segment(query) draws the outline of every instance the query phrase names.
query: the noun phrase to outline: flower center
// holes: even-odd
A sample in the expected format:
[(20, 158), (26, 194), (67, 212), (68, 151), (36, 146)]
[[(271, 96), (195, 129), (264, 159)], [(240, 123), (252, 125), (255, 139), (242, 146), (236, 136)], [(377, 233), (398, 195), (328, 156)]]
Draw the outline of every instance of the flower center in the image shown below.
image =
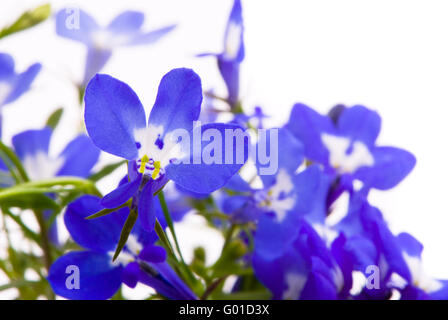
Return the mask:
[[(141, 159), (140, 162), (139, 169), (138, 171), (142, 174), (146, 174), (151, 175), (152, 180), (156, 180), (162, 172), (161, 162), (159, 161), (154, 161), (154, 159), (150, 158), (145, 154)], [(138, 165), (138, 160), (137, 163)]]

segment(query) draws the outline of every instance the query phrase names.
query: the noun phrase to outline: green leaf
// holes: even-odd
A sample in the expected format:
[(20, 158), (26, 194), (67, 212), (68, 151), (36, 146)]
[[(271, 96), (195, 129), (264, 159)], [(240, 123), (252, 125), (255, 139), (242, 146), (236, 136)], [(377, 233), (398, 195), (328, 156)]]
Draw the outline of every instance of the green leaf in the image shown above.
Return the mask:
[(104, 209), (97, 212), (85, 218), (85, 219), (89, 220), (104, 216), (116, 211), (122, 208), (130, 206), (132, 202), (131, 198), (130, 200), (127, 201), (127, 202), (120, 206), (115, 208), (109, 209)]
[(91, 175), (88, 179), (95, 182), (99, 181), (99, 180), (108, 175), (121, 166), (126, 163), (126, 160), (124, 160), (119, 162), (111, 164), (105, 166), (97, 172)]
[(126, 220), (120, 235), (120, 238), (115, 252), (113, 257), (113, 261), (115, 261), (125, 245), (134, 225), (137, 219), (138, 215), (137, 211), (135, 210), (131, 210)]
[(54, 130), (57, 126), (62, 116), (64, 110), (62, 109), (64, 108), (59, 108), (53, 112), (49, 117), (46, 122), (46, 125), (44, 126), (52, 128)]
[(46, 20), (50, 16), (51, 12), (51, 8), (50, 4), (46, 4), (25, 12), (11, 25), (4, 28), (0, 31), (0, 38), (2, 38), (21, 31), (25, 30), (34, 26)]

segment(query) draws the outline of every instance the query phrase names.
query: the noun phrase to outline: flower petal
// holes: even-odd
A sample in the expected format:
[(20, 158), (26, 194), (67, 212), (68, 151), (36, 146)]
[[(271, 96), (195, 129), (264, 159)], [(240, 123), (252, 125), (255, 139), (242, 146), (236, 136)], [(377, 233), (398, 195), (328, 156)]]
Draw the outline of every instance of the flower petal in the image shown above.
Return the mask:
[(106, 75), (96, 75), (89, 83), (86, 90), (85, 99), (85, 118), (86, 128), (90, 137), (97, 146), (101, 149), (112, 154), (131, 160), (137, 159), (138, 151), (134, 137), (134, 130), (146, 127), (144, 109), (139, 99), (132, 89), (126, 84), (118, 80)]
[(12, 143), (17, 154), (22, 161), (26, 156), (32, 156), (40, 152), (48, 154), (49, 145), (51, 137), (52, 131), (50, 128), (43, 128), (45, 129), (33, 130), (27, 130), (12, 137)]
[(11, 103), (17, 99), (25, 92), (30, 88), (31, 84), (41, 69), (41, 64), (37, 63), (32, 65), (25, 71), (17, 76), (17, 77), (14, 81), (12, 90), (6, 98), (4, 103)]
[(163, 130), (162, 139), (165, 134), (176, 129), (183, 129), (190, 131), (193, 126), (193, 121), (197, 120), (199, 116), (202, 99), (202, 92), (201, 81), (198, 75), (192, 69), (179, 68), (181, 69), (174, 69), (167, 73), (162, 79), (160, 83), (156, 100), (149, 117), (149, 125), (157, 127), (162, 126)]
[[(190, 146), (190, 154), (183, 159), (178, 159), (180, 163), (171, 163), (166, 168), (166, 173), (168, 178), (174, 181), (183, 188), (198, 193), (210, 193), (220, 188), (226, 184), (234, 174), (236, 174), (248, 158), (248, 153), (249, 139), (245, 137), (245, 132), (238, 126), (231, 124), (214, 123), (216, 124), (207, 124), (194, 129), (203, 137), (204, 132), (212, 133), (213, 140), (209, 143), (203, 140), (201, 146), (195, 146), (195, 133), (193, 132), (193, 141)], [(204, 150), (211, 142), (216, 148), (208, 148), (211, 154), (204, 154)], [(231, 134), (226, 138), (226, 132)], [(209, 158), (213, 152), (213, 159)]]
[(121, 185), (111, 192), (102, 198), (101, 205), (107, 208), (115, 208), (123, 204), (135, 195), (136, 195), (140, 185), (142, 177), (140, 174), (135, 180), (126, 183)]
[(338, 121), (338, 127), (342, 134), (351, 137), (355, 140), (359, 140), (363, 142), (369, 147), (374, 145), (375, 141), (379, 134), (381, 126), (381, 119), (378, 113), (360, 105), (357, 105), (350, 108), (346, 108), (342, 113)]
[[(120, 287), (122, 282), (121, 280), (122, 268), (121, 266), (114, 267), (111, 262), (111, 258), (108, 254), (89, 251), (79, 251), (77, 252), (70, 252), (62, 256), (54, 262), (50, 269), (48, 279), (53, 289), (56, 294), (69, 299), (90, 300), (97, 300), (107, 299), (113, 296)], [(76, 287), (77, 282), (76, 278), (79, 274), (79, 287)]]
[(334, 127), (329, 117), (323, 116), (314, 110), (303, 104), (297, 104), (293, 106), (288, 124), (285, 126), (304, 144), (305, 150), (305, 155), (312, 160), (325, 164), (328, 162), (328, 151), (323, 144), (321, 137), (322, 132), (330, 133), (334, 132)]
[(99, 211), (104, 208), (100, 204), (100, 198), (89, 195), (84, 195), (68, 205), (64, 218), (65, 225), (71, 236), (77, 243), (85, 248), (100, 252), (114, 251), (120, 237), (121, 229), (128, 214), (129, 210), (127, 207), (102, 217), (89, 220), (84, 218)]
[(220, 54), (218, 57), (218, 67), (221, 74), (227, 87), (228, 95), (227, 99), (231, 106), (235, 106), (238, 102), (239, 96), (239, 63), (232, 60), (224, 60)]
[(274, 128), (266, 131), (266, 134), (260, 134), (257, 146), (257, 160), (256, 158), (257, 171), (263, 182), (265, 188), (270, 186), (275, 183), (276, 174), (280, 168), (284, 169), (289, 173), (293, 174), (298, 168), (303, 161), (304, 148), (302, 142), (292, 135), (290, 131), (285, 128), (278, 129)]
[(155, 221), (156, 217), (155, 206), (155, 201), (159, 201), (156, 199), (154, 199), (153, 192), (153, 188), (151, 181), (146, 184), (141, 193), (139, 201), (138, 210), (139, 210), (138, 214), (140, 223), (144, 230), (151, 231), (154, 229)]
[(84, 11), (77, 8), (67, 8), (59, 11), (56, 15), (56, 32), (59, 36), (71, 39), (77, 41), (81, 42), (87, 45), (90, 45), (92, 40), (92, 33), (100, 28), (99, 27), (95, 20), (88, 14)]
[(105, 48), (100, 48), (92, 47), (94, 48), (89, 48), (87, 52), (85, 68), (84, 73), (84, 77), (82, 83), (83, 86), (86, 86), (93, 77), (102, 70), (105, 65), (110, 58), (112, 54), (112, 50)]
[(354, 176), (358, 179), (364, 182), (365, 188), (373, 187), (381, 190), (385, 190), (393, 188), (405, 178), (413, 169), (416, 163), (416, 159), (413, 154), (405, 150), (392, 147), (377, 147), (373, 149), (374, 163), (373, 167), (362, 167), (358, 169)]
[(423, 250), (423, 245), (416, 239), (411, 235), (408, 233), (403, 232), (398, 235), (397, 238), (398, 241), (400, 246), (404, 252), (411, 256), (420, 258)]
[(58, 176), (66, 175), (83, 177), (87, 177), (93, 167), (96, 163), (98, 159), (100, 154), (100, 150), (96, 147), (88, 137), (84, 135), (80, 135), (70, 142), (62, 152), (59, 156), (65, 160), (62, 167), (57, 174)]
[(163, 37), (170, 32), (175, 29), (176, 25), (168, 25), (170, 26), (163, 27), (159, 29), (156, 29), (146, 33), (139, 33), (137, 34), (133, 37), (129, 39), (130, 40), (124, 44), (129, 45), (142, 45), (155, 43)]
[(15, 66), (13, 57), (11, 55), (4, 53), (0, 53), (0, 80), (8, 79), (9, 78), (14, 75), (14, 66)]
[(144, 15), (142, 12), (134, 11), (125, 11), (120, 14), (111, 21), (107, 28), (109, 30), (115, 33), (126, 33), (136, 31), (140, 29), (143, 24), (144, 20)]
[(158, 263), (162, 262), (166, 260), (166, 252), (164, 248), (159, 246), (153, 245), (146, 245), (140, 253), (139, 258), (149, 262)]
[(239, 64), (244, 58), (245, 53), (243, 37), (244, 29), (243, 24), (242, 11), (241, 0), (235, 0), (229, 17), (228, 23), (226, 27), (224, 45), (224, 50), (223, 57), (227, 60), (233, 60)]

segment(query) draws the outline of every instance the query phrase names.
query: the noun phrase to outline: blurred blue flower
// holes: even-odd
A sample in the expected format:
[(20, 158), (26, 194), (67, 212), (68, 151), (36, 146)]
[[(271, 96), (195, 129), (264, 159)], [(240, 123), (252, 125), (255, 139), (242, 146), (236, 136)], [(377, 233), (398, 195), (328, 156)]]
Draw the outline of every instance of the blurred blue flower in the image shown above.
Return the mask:
[[(158, 293), (170, 299), (196, 299), (194, 294), (173, 271), (166, 261), (166, 253), (164, 249), (153, 244), (158, 239), (155, 232), (150, 233), (142, 229), (141, 225), (137, 222), (134, 226), (126, 245), (118, 259), (112, 263), (112, 258), (116, 244), (119, 240), (121, 229), (129, 213), (129, 208), (123, 208), (106, 216), (91, 220), (85, 220), (86, 217), (102, 209), (100, 198), (89, 195), (85, 195), (72, 202), (68, 207), (64, 217), (65, 224), (73, 239), (86, 250), (69, 252), (57, 259), (50, 268), (48, 279), (55, 293), (69, 299), (107, 299), (113, 296), (119, 289), (123, 283), (132, 288), (139, 282), (154, 288)], [(79, 288), (74, 288), (66, 284), (70, 275), (67, 271), (69, 266), (75, 266), (79, 272)]]
[(384, 190), (392, 188), (405, 178), (415, 166), (416, 160), (412, 154), (402, 149), (392, 147), (376, 146), (375, 141), (380, 132), (381, 118), (377, 113), (359, 105), (344, 109), (339, 111), (336, 117), (323, 116), (312, 109), (302, 104), (297, 104), (293, 107), (287, 127), (304, 144), (305, 156), (310, 160), (324, 165), (328, 173), (338, 178), (339, 191), (335, 192), (338, 196), (343, 190), (351, 190), (353, 181), (357, 180), (363, 183), (363, 188), (367, 189), (374, 188)]
[[(96, 148), (87, 136), (83, 135), (78, 136), (70, 142), (59, 155), (55, 157), (50, 155), (49, 151), (50, 141), (53, 131), (49, 128), (34, 130), (28, 130), (13, 136), (12, 141), (13, 146), (16, 153), (20, 159), (30, 180), (37, 181), (52, 178), (58, 176), (68, 176), (87, 177), (96, 163), (100, 154), (100, 150)], [(56, 224), (52, 224), (50, 229), (49, 236), (53, 243), (58, 244), (58, 236)], [(44, 213), (45, 218), (51, 217), (51, 211), (45, 210)], [(0, 170), (2, 163), (0, 159)]]
[(25, 71), (21, 73), (16, 73), (14, 61), (12, 57), (8, 54), (4, 53), (0, 53), (0, 108), (4, 105), (12, 102), (19, 98), (21, 95), (29, 89), (31, 84), (37, 75), (41, 68), (41, 64), (37, 63), (33, 64)]
[(326, 247), (326, 244), (311, 226), (303, 220), (295, 224), (295, 235), (294, 240), (281, 255), (271, 259), (267, 258), (258, 251), (260, 247), (256, 246), (253, 258), (253, 265), (256, 276), (272, 293), (272, 299), (289, 299), (287, 300), (308, 299), (343, 299), (348, 296), (348, 292), (352, 285), (350, 265), (344, 264), (338, 250), (331, 250)]
[(241, 1), (239, 0), (234, 0), (233, 6), (231, 10), (225, 32), (224, 41), (224, 48), (223, 52), (218, 54), (206, 53), (198, 55), (199, 57), (212, 56), (217, 57), (218, 67), (226, 85), (228, 93), (228, 97), (227, 99), (232, 108), (236, 108), (239, 101), (239, 91), (240, 69), (240, 65), (244, 58), (245, 54), (243, 35), (244, 31)]
[(31, 84), (41, 69), (41, 64), (37, 63), (33, 64), (22, 73), (17, 73), (15, 70), (15, 66), (14, 59), (8, 54), (4, 53), (0, 53), (0, 139), (2, 134), (2, 121), (1, 110), (4, 105), (14, 102), (17, 99), (30, 88)]
[[(229, 146), (228, 152), (237, 153), (235, 140), (228, 146), (220, 145), (222, 151), (221, 163), (207, 164), (201, 160), (199, 164), (193, 159), (201, 158), (203, 148), (209, 144), (205, 141), (199, 142), (199, 146), (194, 147), (195, 143), (190, 137), (198, 130), (200, 135), (209, 129), (225, 138), (226, 129), (233, 130), (241, 128), (231, 124), (209, 123), (193, 129), (193, 122), (198, 119), (202, 100), (202, 91), (200, 78), (191, 69), (174, 69), (165, 75), (160, 83), (157, 98), (146, 125), (144, 109), (136, 94), (126, 84), (106, 75), (96, 75), (87, 86), (85, 98), (85, 121), (87, 130), (92, 141), (101, 149), (107, 152), (129, 160), (128, 170), (130, 181), (105, 196), (102, 201), (102, 205), (108, 208), (115, 208), (133, 198), (133, 204), (139, 211), (139, 218), (144, 228), (151, 231), (155, 222), (153, 211), (153, 194), (162, 188), (171, 179), (183, 188), (196, 193), (209, 193), (223, 186), (243, 165), (238, 163), (226, 164), (224, 159)], [(178, 136), (179, 132), (186, 133), (188, 137)], [(244, 143), (244, 152), (248, 144), (247, 139)], [(184, 147), (187, 140), (188, 146)]]
[(104, 67), (115, 49), (124, 46), (129, 46), (151, 44), (157, 41), (175, 28), (175, 25), (170, 25), (162, 28), (147, 32), (142, 31), (142, 26), (144, 22), (144, 13), (135, 11), (126, 11), (120, 14), (116, 17), (105, 27), (98, 25), (94, 18), (82, 10), (74, 8), (72, 9), (63, 9), (58, 12), (56, 16), (56, 33), (60, 36), (83, 43), (87, 46), (87, 55), (84, 76), (81, 86), (84, 87), (92, 77)]

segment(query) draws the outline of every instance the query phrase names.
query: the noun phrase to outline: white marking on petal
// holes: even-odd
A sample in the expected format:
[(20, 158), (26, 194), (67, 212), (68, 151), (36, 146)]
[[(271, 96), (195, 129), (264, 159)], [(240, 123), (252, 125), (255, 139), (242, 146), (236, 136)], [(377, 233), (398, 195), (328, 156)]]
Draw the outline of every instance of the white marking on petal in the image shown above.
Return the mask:
[[(330, 164), (341, 173), (354, 173), (359, 168), (365, 166), (372, 166), (374, 163), (374, 159), (366, 145), (359, 141), (355, 141), (353, 142), (348, 138), (323, 133), (321, 137), (323, 143), (330, 153)], [(352, 150), (349, 154), (348, 152), (350, 145)]]
[(117, 33), (112, 33), (106, 29), (101, 29), (93, 32), (92, 37), (93, 46), (99, 50), (110, 50), (118, 46), (126, 44), (129, 40), (129, 36), (127, 34)]
[(295, 194), (293, 193), (294, 185), (290, 176), (284, 169), (280, 169), (277, 175), (275, 184), (269, 189), (266, 199), (259, 204), (262, 206), (264, 206), (272, 210), (276, 214), (277, 222), (282, 222), (286, 216), (287, 212), (293, 208), (296, 200), (295, 198)]
[(238, 54), (241, 44), (241, 36), (243, 31), (243, 27), (241, 24), (233, 23), (235, 22), (230, 22), (228, 26), (225, 43), (225, 47), (224, 58), (230, 60), (232, 60), (236, 58)]
[(314, 229), (325, 242), (327, 246), (327, 247), (331, 247), (332, 242), (336, 239), (339, 234), (339, 233), (332, 228), (332, 227), (327, 224), (313, 224), (312, 226)]
[(287, 285), (287, 289), (283, 292), (283, 296), (282, 299), (285, 300), (295, 300), (299, 299), (301, 293), (306, 283), (307, 279), (304, 275), (296, 273), (288, 273), (285, 280)]
[(439, 290), (442, 288), (442, 284), (438, 281), (427, 275), (423, 267), (422, 262), (419, 257), (410, 256), (405, 252), (403, 252), (403, 256), (407, 264), (411, 274), (412, 282), (413, 280), (413, 285), (423, 290), (428, 293), (434, 292)]
[(24, 167), (30, 178), (32, 180), (36, 181), (50, 178), (55, 177), (57, 173), (62, 167), (65, 162), (63, 158), (50, 158), (46, 152), (40, 151), (35, 154), (25, 156), (23, 163)]
[(5, 82), (0, 82), (0, 106), (2, 105), (8, 96), (11, 92), (12, 88), (10, 84)]
[(127, 252), (123, 251), (122, 251), (116, 259), (115, 261), (112, 261), (113, 255), (114, 257), (114, 252), (108, 252), (108, 253), (111, 258), (111, 265), (115, 267), (119, 265), (121, 265), (125, 266), (135, 260), (135, 257), (131, 254)]
[[(136, 129), (134, 133), (134, 137), (136, 142), (140, 143), (139, 158), (136, 165), (140, 166), (140, 160), (146, 155), (154, 162), (159, 160), (161, 169), (159, 175), (164, 173), (164, 168), (169, 164), (171, 159), (181, 159), (186, 156), (187, 152), (182, 149), (182, 143), (177, 143), (177, 136), (172, 132), (167, 133), (164, 137), (163, 136), (164, 132), (163, 126), (159, 126), (149, 125), (148, 127)], [(161, 148), (155, 143), (160, 138), (158, 137), (163, 137), (163, 147)], [(152, 175), (153, 169), (150, 168), (145, 170), (145, 174)]]
[(144, 248), (133, 234), (130, 234), (126, 243), (126, 248), (133, 254), (137, 256), (141, 251)]

